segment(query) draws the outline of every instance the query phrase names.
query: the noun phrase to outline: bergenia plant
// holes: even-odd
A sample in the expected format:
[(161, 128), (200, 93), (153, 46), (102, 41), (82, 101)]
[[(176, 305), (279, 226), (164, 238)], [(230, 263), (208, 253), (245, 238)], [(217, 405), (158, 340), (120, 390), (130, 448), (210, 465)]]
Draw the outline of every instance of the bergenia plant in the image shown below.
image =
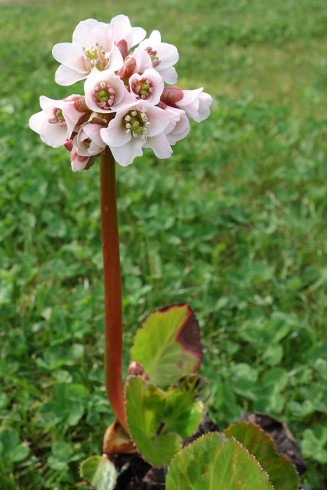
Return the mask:
[[(193, 312), (188, 304), (174, 305), (160, 309), (147, 318), (138, 333), (131, 351), (131, 360), (127, 381), (122, 379), (122, 314), (121, 283), (115, 178), (115, 162), (123, 167), (130, 165), (149, 147), (160, 160), (171, 157), (173, 145), (188, 135), (190, 128), (190, 118), (199, 123), (209, 116), (212, 97), (200, 88), (188, 90), (176, 86), (178, 78), (175, 66), (178, 60), (178, 52), (175, 46), (162, 41), (161, 34), (155, 29), (148, 38), (144, 29), (132, 26), (128, 17), (120, 14), (107, 23), (91, 19), (80, 22), (73, 32), (72, 42), (58, 43), (53, 48), (53, 56), (60, 64), (55, 74), (55, 81), (66, 87), (80, 81), (83, 90), (81, 94), (68, 94), (62, 101), (40, 96), (41, 111), (30, 117), (29, 125), (47, 145), (56, 148), (62, 146), (70, 152), (72, 171), (88, 170), (100, 156), (100, 191), (105, 300), (105, 381), (108, 398), (116, 419), (106, 431), (104, 439), (103, 456), (93, 456), (81, 465), (81, 475), (99, 490), (115, 488), (117, 473), (110, 459), (118, 452), (138, 452), (153, 466), (167, 466), (174, 460), (167, 479), (167, 489), (198, 488), (238, 488), (231, 486), (209, 486), (216, 472), (234, 482), (249, 473), (249, 488), (285, 488), (278, 483), (273, 487), (275, 476), (270, 474), (270, 467), (257, 456), (258, 442), (273, 456), (275, 472), (279, 457), (264, 436), (250, 425), (241, 426), (191, 446), (180, 452), (185, 440), (195, 432), (203, 419), (208, 393), (207, 383), (197, 372), (203, 357), (198, 324)], [(221, 464), (205, 471), (202, 456), (208, 449)], [(287, 489), (297, 489), (297, 478), (292, 466), (284, 462), (285, 473), (292, 484)], [(199, 462), (199, 472), (195, 471), (191, 487), (188, 471), (194, 460)], [(247, 438), (251, 431), (257, 442), (252, 444)], [(242, 465), (236, 470), (234, 460), (241, 461)], [(185, 477), (179, 471), (185, 467)]]

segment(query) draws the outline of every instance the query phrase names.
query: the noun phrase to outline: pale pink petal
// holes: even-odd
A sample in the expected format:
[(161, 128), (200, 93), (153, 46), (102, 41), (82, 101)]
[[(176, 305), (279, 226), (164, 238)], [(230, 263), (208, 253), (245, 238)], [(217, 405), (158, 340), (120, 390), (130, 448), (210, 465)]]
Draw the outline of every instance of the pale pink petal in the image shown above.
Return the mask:
[(158, 55), (160, 59), (160, 63), (158, 69), (161, 71), (177, 63), (179, 56), (177, 48), (173, 45), (166, 43), (161, 43), (157, 50), (158, 51)]
[(130, 48), (138, 44), (145, 38), (146, 34), (146, 30), (140, 27), (135, 27), (134, 26), (133, 31), (132, 39), (130, 43)]
[(200, 89), (188, 90), (183, 90), (183, 96), (182, 100), (178, 101), (176, 105), (186, 106), (196, 101), (199, 97), (203, 90), (203, 88), (198, 88)]
[(142, 156), (143, 152), (142, 149), (143, 141), (139, 139), (133, 139), (128, 143), (119, 147), (110, 147), (114, 158), (116, 162), (120, 165), (124, 167), (131, 164), (133, 162), (134, 158), (138, 156)]
[(137, 49), (133, 55), (136, 61), (136, 66), (135, 71), (138, 73), (142, 73), (147, 69), (152, 67), (152, 62), (150, 57), (147, 51), (138, 49), (137, 47)]
[(81, 21), (76, 27), (73, 33), (72, 40), (74, 44), (79, 44), (86, 47), (89, 46), (89, 47), (96, 44), (96, 42), (102, 43), (108, 29), (108, 25), (106, 23), (100, 22), (94, 19), (86, 19), (88, 20)]
[(132, 27), (130, 21), (128, 17), (124, 15), (116, 15), (111, 21), (110, 25), (113, 26), (114, 32), (114, 38), (117, 43), (121, 41), (121, 40), (125, 40), (129, 49), (130, 49), (137, 44), (143, 40), (147, 32), (143, 28), (137, 27)]
[(110, 56), (110, 62), (108, 67), (113, 71), (116, 71), (120, 69), (123, 65), (124, 61), (121, 53), (119, 49), (116, 45), (114, 45), (111, 51)]
[(168, 107), (165, 109), (177, 117), (174, 120), (172, 117), (172, 122), (166, 130), (166, 134), (168, 141), (170, 145), (174, 145), (178, 141), (186, 137), (190, 130), (190, 125), (189, 120), (187, 116), (184, 111), (174, 108), (168, 106)]
[(131, 139), (131, 134), (126, 132), (122, 127), (121, 123), (123, 115), (119, 119), (117, 115), (109, 124), (108, 127), (100, 130), (100, 134), (102, 139), (108, 146), (113, 147), (119, 147), (128, 143)]
[(34, 131), (39, 134), (42, 130), (44, 126), (46, 120), (43, 111), (37, 113), (32, 115), (29, 120), (29, 127)]
[(145, 39), (140, 45), (141, 46), (144, 48), (161, 43), (161, 35), (159, 31), (157, 30), (153, 30), (149, 37), (150, 38)]
[(77, 44), (67, 43), (59, 43), (53, 46), (52, 53), (53, 57), (60, 63), (74, 70), (79, 72), (83, 71), (83, 67), (81, 61), (81, 57), (83, 53), (82, 46)]
[(67, 86), (71, 85), (76, 82), (85, 79), (87, 76), (87, 72), (78, 72), (63, 65), (60, 65), (57, 70), (55, 74), (55, 79), (56, 83), (63, 86)]
[(67, 125), (67, 138), (68, 140), (71, 136), (76, 126), (81, 118), (83, 114), (75, 108), (75, 103), (73, 102), (67, 102), (63, 104), (62, 110), (65, 121)]
[(50, 131), (45, 132), (44, 134), (40, 134), (40, 136), (43, 142), (52, 147), (55, 148), (62, 146), (66, 140), (66, 136), (67, 132), (66, 127), (62, 127), (58, 124), (54, 124)]
[(212, 102), (212, 98), (209, 94), (205, 93), (202, 93), (200, 97), (199, 114), (199, 119), (198, 123), (209, 117), (210, 113), (210, 106)]
[(58, 100), (50, 99), (49, 97), (45, 96), (40, 96), (39, 100), (40, 102), (40, 106), (42, 110), (46, 111), (47, 109), (51, 112), (54, 107), (61, 107), (63, 103), (63, 101), (62, 100)]
[(149, 137), (146, 142), (145, 147), (152, 148), (156, 156), (163, 159), (168, 158), (170, 157), (172, 153), (172, 149), (165, 135), (166, 134), (161, 133), (153, 137)]
[[(171, 85), (173, 85), (177, 83), (178, 77), (176, 70), (174, 67), (169, 67), (163, 70), (161, 69), (158, 70), (162, 77), (163, 81)], [(160, 69), (160, 64), (159, 67)]]
[(71, 163), (71, 167), (74, 172), (76, 171), (80, 171), (84, 170), (87, 166), (89, 162), (91, 157), (90, 156), (86, 157), (84, 156), (78, 155), (74, 147), (71, 151), (70, 157)]
[(90, 122), (92, 123), (87, 123), (84, 127), (84, 131), (87, 137), (91, 140), (100, 148), (104, 148), (105, 144), (102, 139), (100, 135), (100, 131), (103, 127), (98, 124), (94, 123)]
[[(149, 127), (146, 134), (150, 137), (154, 136), (162, 132), (167, 128), (170, 123), (172, 117), (169, 113), (164, 110), (154, 106), (154, 107), (141, 106), (141, 110), (147, 113), (147, 116), (150, 123)], [(146, 102), (142, 103), (146, 105)]]

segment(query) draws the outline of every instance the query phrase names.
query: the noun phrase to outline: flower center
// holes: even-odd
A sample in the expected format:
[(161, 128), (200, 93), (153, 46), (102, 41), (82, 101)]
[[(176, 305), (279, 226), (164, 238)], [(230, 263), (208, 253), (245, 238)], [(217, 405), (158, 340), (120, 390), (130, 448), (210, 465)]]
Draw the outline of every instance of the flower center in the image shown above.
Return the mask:
[(62, 112), (62, 109), (58, 108), (55, 107), (52, 112), (52, 117), (48, 119), (48, 122), (51, 124), (58, 124), (62, 125), (62, 126), (66, 124), (65, 119)]
[(110, 60), (109, 58), (109, 54), (104, 51), (102, 46), (98, 43), (96, 43), (96, 46), (89, 49), (83, 48), (82, 61), (86, 70), (90, 71), (95, 68), (101, 71), (105, 70), (108, 66)]
[(152, 94), (153, 90), (153, 86), (152, 82), (148, 79), (142, 79), (140, 80), (135, 80), (132, 84), (132, 91), (141, 99), (146, 99)]
[(98, 106), (99, 107), (104, 110), (109, 110), (112, 106), (114, 102), (115, 98), (115, 91), (107, 82), (103, 81), (98, 84), (97, 85), (93, 91), (92, 94), (93, 99)]
[(160, 64), (160, 60), (157, 54), (157, 51), (150, 47), (149, 46), (146, 50), (151, 58), (152, 64), (154, 68)]
[(126, 132), (131, 134), (133, 138), (137, 138), (139, 135), (145, 139), (147, 138), (147, 128), (150, 124), (147, 117), (146, 113), (140, 111), (132, 110), (125, 115), (123, 119), (123, 124), (126, 130)]

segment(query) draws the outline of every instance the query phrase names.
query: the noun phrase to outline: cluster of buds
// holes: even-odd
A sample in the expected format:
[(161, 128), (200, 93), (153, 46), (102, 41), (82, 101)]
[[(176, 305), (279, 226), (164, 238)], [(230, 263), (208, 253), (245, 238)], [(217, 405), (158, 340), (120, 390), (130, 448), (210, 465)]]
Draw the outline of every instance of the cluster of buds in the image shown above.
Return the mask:
[(116, 161), (122, 166), (130, 165), (136, 156), (141, 156), (144, 148), (152, 148), (158, 158), (168, 158), (172, 153), (171, 146), (186, 136), (190, 129), (189, 118), (199, 122), (209, 116), (212, 99), (202, 88), (194, 90), (184, 90), (173, 86), (177, 81), (177, 73), (174, 66), (178, 60), (178, 52), (175, 46), (162, 42), (160, 33), (154, 30), (146, 40), (146, 32), (141, 27), (132, 27), (129, 18), (123, 15), (117, 15), (108, 24), (91, 19), (80, 22), (74, 30), (72, 43), (58, 43), (53, 48), (53, 56), (60, 64), (55, 75), (55, 80), (59, 85), (68, 86), (76, 82), (84, 80), (84, 95), (71, 95), (62, 100), (54, 100), (44, 96), (40, 97), (41, 112), (34, 114), (29, 121), (30, 128), (39, 134), (43, 142), (52, 147), (63, 146), (69, 150), (72, 169), (77, 171), (89, 168), (108, 145)]

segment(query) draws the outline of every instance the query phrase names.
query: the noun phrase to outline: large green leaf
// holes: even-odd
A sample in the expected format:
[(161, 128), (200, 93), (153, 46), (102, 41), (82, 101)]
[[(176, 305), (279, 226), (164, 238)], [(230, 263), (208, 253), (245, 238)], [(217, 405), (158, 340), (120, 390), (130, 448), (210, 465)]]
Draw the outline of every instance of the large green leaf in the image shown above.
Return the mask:
[(288, 458), (277, 453), (273, 441), (258, 425), (247, 422), (239, 422), (228, 427), (224, 432), (228, 437), (232, 437), (241, 443), (259, 462), (263, 468), (268, 474), (271, 482), (276, 490), (298, 490), (299, 479), (294, 466)]
[(252, 455), (239, 443), (233, 439), (229, 439), (225, 435), (217, 433), (211, 433), (198, 439), (178, 453), (173, 460), (169, 468), (166, 480), (166, 490), (173, 490), (181, 489), (186, 490), (235, 490), (239, 489), (246, 490), (273, 490), (267, 475)]
[(160, 387), (166, 387), (175, 382), (181, 377), (196, 371), (201, 363), (202, 353), (198, 323), (189, 305), (185, 304), (169, 306), (168, 307), (158, 310), (149, 316), (145, 321), (136, 336), (134, 345), (131, 352), (131, 360), (141, 363), (151, 382)]
[(167, 465), (180, 448), (182, 439), (192, 434), (197, 428), (202, 418), (204, 406), (202, 402), (196, 399), (198, 395), (195, 384), (189, 383), (188, 379), (164, 392), (152, 384), (139, 377), (130, 377), (127, 382), (126, 389), (126, 408), (127, 418), (132, 437), (138, 449), (143, 455), (145, 459), (155, 466)]
[(116, 471), (115, 467), (112, 462), (107, 459), (107, 457), (96, 456), (92, 456), (87, 459), (81, 463), (80, 468), (80, 474), (82, 478), (88, 482), (97, 490), (113, 490), (115, 487), (117, 478)]

